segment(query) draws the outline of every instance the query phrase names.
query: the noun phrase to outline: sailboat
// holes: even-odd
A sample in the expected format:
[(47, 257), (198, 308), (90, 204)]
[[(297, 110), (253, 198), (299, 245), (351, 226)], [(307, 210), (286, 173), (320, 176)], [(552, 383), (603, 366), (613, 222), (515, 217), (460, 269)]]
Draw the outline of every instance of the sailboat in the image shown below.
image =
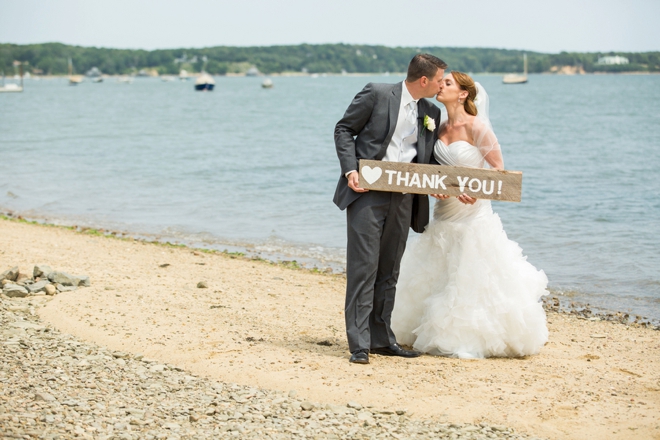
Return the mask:
[(68, 59), (69, 75), (69, 85), (76, 85), (80, 84), (83, 80), (83, 76), (81, 75), (73, 75), (73, 68), (72, 59), (70, 58)]
[(0, 86), (0, 92), (23, 92), (23, 64), (19, 62), (15, 61), (14, 64), (15, 69), (17, 65), (20, 66), (20, 85), (15, 83), (11, 83), (7, 84), (5, 83), (5, 79), (4, 70), (2, 73), (2, 86)]
[(504, 75), (503, 80), (503, 84), (523, 84), (528, 82), (528, 78), (527, 57), (524, 53), (524, 75), (516, 74), (510, 74)]
[(215, 81), (205, 70), (206, 65), (208, 60), (206, 56), (202, 58), (204, 63), (200, 75), (195, 82), (195, 87), (194, 85), (195, 90), (200, 91), (212, 91), (215, 85)]

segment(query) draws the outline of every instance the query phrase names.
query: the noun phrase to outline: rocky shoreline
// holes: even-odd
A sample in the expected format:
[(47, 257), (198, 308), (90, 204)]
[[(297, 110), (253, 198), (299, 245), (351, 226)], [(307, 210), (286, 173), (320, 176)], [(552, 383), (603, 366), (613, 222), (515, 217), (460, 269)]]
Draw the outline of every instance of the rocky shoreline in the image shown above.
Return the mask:
[[(212, 253), (221, 253), (229, 255), (233, 258), (239, 258), (247, 260), (262, 260), (291, 268), (345, 276), (345, 268), (329, 265), (319, 267), (312, 263), (301, 263), (295, 260), (285, 260), (262, 255), (258, 252), (250, 252), (245, 249), (239, 252), (233, 252), (194, 248), (185, 244), (164, 242), (144, 237), (135, 236), (124, 231), (105, 229), (99, 229), (83, 226), (68, 226), (53, 224), (39, 220), (27, 219), (10, 211), (0, 212), (0, 220), (74, 230), (77, 233), (116, 239), (135, 241), (154, 244), (168, 247), (187, 248), (197, 252)], [(557, 312), (573, 315), (581, 319), (600, 320), (660, 330), (660, 320), (628, 312), (600, 308), (587, 303), (572, 300), (558, 292), (551, 290), (549, 295), (543, 297), (544, 309), (549, 312)], [(69, 290), (75, 290), (76, 287), (71, 284), (59, 285), (55, 282), (51, 282), (57, 289), (57, 293)], [(86, 283), (79, 284), (88, 288), (88, 277), (77, 277), (83, 279), (87, 278)], [(3, 278), (4, 272), (0, 276), (0, 282)], [(33, 279), (37, 279), (36, 273)]]
[(298, 400), (296, 391), (275, 391), (215, 381), (194, 375), (177, 367), (124, 352), (114, 351), (81, 341), (41, 322), (35, 311), (51, 300), (45, 295), (25, 298), (0, 298), (0, 356), (3, 360), (0, 370), (0, 439), (28, 438), (51, 439), (85, 438), (96, 439), (124, 439), (305, 438), (342, 439), (365, 438), (536, 439), (504, 426), (483, 424), (450, 424), (412, 418), (403, 410), (366, 407), (352, 401), (343, 406)]
[(642, 316), (624, 312), (617, 312), (593, 308), (590, 304), (571, 301), (553, 294), (542, 297), (543, 302), (543, 306), (546, 312), (553, 312), (566, 314), (575, 316), (579, 319), (587, 319), (591, 321), (604, 321), (626, 325), (633, 327), (647, 328), (660, 331), (660, 322)]
[(31, 277), (28, 273), (20, 270), (18, 266), (12, 268), (0, 273), (0, 285), (2, 293), (8, 297), (21, 297), (45, 295), (53, 296), (58, 293), (76, 290), (79, 287), (89, 287), (91, 283), (88, 276), (77, 276), (71, 275), (65, 272), (55, 271), (49, 266), (41, 264), (34, 266)]

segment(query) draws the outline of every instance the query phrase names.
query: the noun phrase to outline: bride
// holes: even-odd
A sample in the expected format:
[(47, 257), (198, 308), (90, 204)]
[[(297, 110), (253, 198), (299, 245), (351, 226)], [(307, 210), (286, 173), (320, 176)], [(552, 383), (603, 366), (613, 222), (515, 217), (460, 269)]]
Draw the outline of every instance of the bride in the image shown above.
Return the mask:
[[(548, 339), (545, 313), (539, 299), (546, 294), (547, 276), (526, 261), (518, 244), (508, 239), (498, 215), (492, 211), (490, 200), (475, 200), (465, 194), (455, 198), (437, 194), (433, 218), (423, 234), (411, 239), (402, 261), (391, 325), (398, 341), (425, 353), (462, 358), (515, 357), (536, 354)], [(444, 78), (436, 99), (446, 107), (448, 120), (441, 125), (433, 156), (441, 165), (503, 169), (503, 160), (499, 144), (488, 119), (488, 97), (482, 86), (464, 73), (453, 71)]]

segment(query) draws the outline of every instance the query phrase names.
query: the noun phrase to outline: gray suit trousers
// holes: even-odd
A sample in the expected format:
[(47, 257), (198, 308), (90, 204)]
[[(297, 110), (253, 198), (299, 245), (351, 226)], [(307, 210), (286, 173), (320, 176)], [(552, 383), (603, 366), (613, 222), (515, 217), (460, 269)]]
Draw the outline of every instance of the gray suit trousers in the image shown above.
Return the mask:
[(397, 193), (371, 191), (363, 194), (347, 207), (348, 242), (347, 247), (347, 285), (345, 309), (346, 329), (350, 351), (390, 346), (397, 342), (390, 326), (401, 259), (405, 249), (411, 217), (413, 195)]

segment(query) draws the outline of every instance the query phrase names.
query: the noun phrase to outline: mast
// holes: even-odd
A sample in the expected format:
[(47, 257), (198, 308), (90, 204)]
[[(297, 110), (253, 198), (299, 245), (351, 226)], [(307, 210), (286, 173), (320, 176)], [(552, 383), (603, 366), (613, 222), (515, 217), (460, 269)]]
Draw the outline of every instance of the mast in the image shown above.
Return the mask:
[(527, 57), (525, 52), (524, 57), (524, 76), (527, 77), (528, 73)]

